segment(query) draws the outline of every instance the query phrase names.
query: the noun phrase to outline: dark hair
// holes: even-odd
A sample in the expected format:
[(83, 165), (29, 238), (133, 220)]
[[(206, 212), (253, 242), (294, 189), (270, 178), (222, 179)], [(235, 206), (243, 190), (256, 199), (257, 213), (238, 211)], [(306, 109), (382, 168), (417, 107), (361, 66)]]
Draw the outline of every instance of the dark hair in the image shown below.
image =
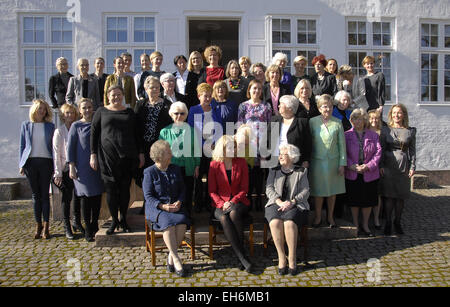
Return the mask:
[(175, 55), (174, 61), (174, 65), (176, 66), (178, 61), (181, 59), (184, 59), (187, 64), (188, 61), (184, 55), (177, 55), (176, 57)]

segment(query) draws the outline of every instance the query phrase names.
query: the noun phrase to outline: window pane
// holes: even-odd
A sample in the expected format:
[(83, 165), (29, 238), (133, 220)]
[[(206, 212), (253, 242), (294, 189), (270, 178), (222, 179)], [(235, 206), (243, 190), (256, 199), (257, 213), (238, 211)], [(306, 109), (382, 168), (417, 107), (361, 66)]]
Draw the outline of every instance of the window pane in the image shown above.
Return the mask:
[(24, 32), (24, 42), (26, 43), (30, 43), (34, 42), (34, 31), (26, 30)]
[(450, 55), (445, 55), (445, 66), (444, 66), (446, 70), (450, 70)]
[(288, 19), (282, 19), (282, 24), (281, 22), (282, 28), (282, 30), (285, 31), (290, 31), (290, 20)]
[(127, 17), (119, 17), (118, 19), (118, 23), (117, 28), (122, 30), (126, 30), (127, 28)]
[(445, 71), (445, 79), (444, 83), (446, 86), (450, 86), (450, 71)]
[(437, 98), (438, 88), (434, 86), (430, 87), (430, 101), (435, 101), (439, 100)]
[(117, 41), (120, 42), (127, 42), (127, 31), (117, 31)]
[(364, 22), (358, 22), (358, 33), (365, 34), (366, 32), (366, 23)]
[(446, 101), (450, 101), (450, 87), (445, 87), (445, 96), (444, 100)]
[(153, 32), (145, 32), (145, 42), (154, 42), (155, 40), (155, 33)]
[(59, 31), (52, 31), (51, 38), (52, 43), (61, 43), (61, 32)]
[(383, 45), (386, 46), (390, 46), (391, 44), (391, 36), (386, 34), (384, 34), (383, 37)]
[(429, 31), (429, 24), (422, 24), (421, 27), (421, 35), (424, 36), (428, 36), (430, 34)]
[(307, 42), (306, 34), (302, 33), (299, 33), (298, 36), (298, 43), (301, 44), (306, 44)]
[(32, 50), (25, 50), (24, 52), (25, 66), (34, 66), (34, 51)]
[(43, 68), (41, 69), (36, 69), (36, 83), (39, 84), (45, 84), (45, 72)]
[(366, 45), (366, 35), (358, 35), (358, 45)]
[(431, 39), (430, 43), (430, 47), (437, 47), (438, 45), (438, 37), (436, 36), (431, 36), (430, 39)]
[(422, 101), (429, 101), (429, 87), (427, 86), (422, 86), (421, 91), (421, 95)]
[(43, 43), (44, 41), (44, 31), (36, 31), (35, 34), (35, 42), (38, 43)]
[(431, 68), (434, 69), (438, 69), (438, 55), (436, 54), (431, 54)]
[(316, 34), (308, 34), (308, 43), (311, 44), (315, 44), (316, 42)]
[(62, 27), (61, 18), (52, 18), (52, 30), (56, 31), (60, 31)]
[(429, 54), (422, 54), (421, 57), (421, 68), (424, 69), (429, 69)]
[(134, 34), (134, 41), (137, 42), (143, 42), (144, 40), (144, 32), (142, 31), (135, 31)]
[(138, 30), (145, 30), (145, 21), (143, 17), (135, 17), (134, 20), (134, 25), (135, 31)]
[(357, 45), (356, 34), (349, 34), (348, 36), (349, 42), (348, 41), (349, 45)]
[(316, 31), (316, 21), (314, 20), (308, 20), (308, 30), (311, 31)]
[(35, 57), (35, 65), (38, 67), (44, 67), (45, 65), (45, 63), (44, 50), (36, 50)]
[(272, 30), (275, 31), (279, 31), (281, 29), (280, 24), (280, 19), (273, 19), (272, 22)]
[(44, 24), (44, 17), (36, 17), (35, 20), (35, 29), (37, 30), (41, 30), (43, 31), (45, 29)]
[(373, 33), (381, 33), (381, 23), (379, 22), (373, 22)]
[(438, 25), (436, 24), (431, 24), (431, 33), (429, 34), (436, 36), (438, 36)]
[(65, 31), (72, 31), (72, 23), (67, 20), (67, 18), (63, 18), (62, 20), (63, 26), (62, 30)]
[(421, 46), (424, 47), (428, 47), (430, 43), (429, 44), (429, 40), (427, 36), (422, 36), (421, 41)]
[(273, 43), (280, 43), (281, 41), (281, 39), (280, 32), (272, 32), (272, 39)]
[(116, 32), (114, 31), (108, 30), (107, 33), (107, 42), (114, 42), (118, 41), (116, 39)]
[(147, 30), (149, 30), (154, 31), (155, 27), (155, 22), (153, 17), (148, 17), (146, 18), (145, 19), (145, 26)]
[(290, 32), (282, 32), (282, 43), (290, 43)]
[(300, 31), (305, 32), (307, 29), (307, 24), (306, 20), (298, 20), (298, 31)]
[(24, 17), (24, 30), (33, 30), (34, 28), (34, 19), (31, 17)]
[(117, 24), (116, 20), (117, 21), (115, 17), (108, 17), (107, 20), (107, 28), (108, 30), (112, 29), (116, 29), (117, 28)]
[(437, 70), (431, 70), (431, 80), (430, 85), (437, 85), (438, 83), (438, 74)]
[(348, 32), (351, 33), (356, 33), (356, 22), (348, 22)]
[(446, 37), (445, 40), (445, 48), (450, 48), (450, 37)]
[(428, 70), (422, 70), (421, 75), (421, 85), (429, 85), (429, 75)]
[(70, 31), (63, 31), (63, 42), (66, 43), (71, 43), (72, 41), (72, 32)]
[(382, 33), (385, 34), (390, 34), (390, 23), (386, 22), (383, 22), (382, 25)]
[(380, 46), (381, 44), (381, 34), (374, 34), (373, 37), (373, 44), (377, 46)]

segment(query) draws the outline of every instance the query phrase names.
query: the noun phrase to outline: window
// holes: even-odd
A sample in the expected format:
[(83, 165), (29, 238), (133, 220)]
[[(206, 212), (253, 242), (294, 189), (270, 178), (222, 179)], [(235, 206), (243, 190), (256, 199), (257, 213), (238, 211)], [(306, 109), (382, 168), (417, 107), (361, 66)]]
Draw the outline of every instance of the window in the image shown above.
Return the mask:
[(348, 63), (353, 69), (354, 74), (358, 78), (365, 75), (366, 71), (362, 64), (363, 58), (369, 55), (375, 57), (375, 69), (382, 72), (385, 76), (386, 88), (386, 101), (392, 101), (392, 90), (393, 86), (391, 77), (392, 75), (392, 69), (391, 62), (394, 49), (393, 44), (393, 22), (385, 20), (374, 22), (350, 18), (347, 22), (347, 47)]
[(58, 73), (55, 65), (56, 59), (62, 56), (67, 58), (69, 66), (69, 71), (73, 73), (73, 25), (67, 20), (66, 16), (60, 16), (39, 14), (31, 16), (21, 16), (21, 33), (20, 46), (21, 50), (23, 75), (22, 86), (23, 99), (25, 103), (29, 103), (36, 98), (44, 99), (48, 100), (48, 81), (51, 75)]
[(311, 63), (313, 57), (317, 55), (319, 47), (318, 45), (317, 24), (317, 18), (292, 16), (294, 17), (282, 18), (272, 18), (272, 55), (278, 52), (282, 52), (286, 54), (288, 58), (288, 62), (286, 66), (285, 71), (295, 74), (295, 69), (293, 66), (293, 60), (296, 56), (301, 55), (305, 56), (308, 61), (306, 73), (310, 75), (314, 73), (314, 68)]
[(106, 73), (110, 74), (114, 72), (113, 59), (126, 51), (132, 55), (132, 70), (139, 72), (141, 71), (140, 56), (144, 52), (148, 54), (152, 53), (156, 48), (155, 37), (156, 39), (155, 17), (142, 15), (132, 16), (126, 15), (128, 16), (106, 16), (106, 27), (105, 44), (106, 63), (105, 67)]
[(437, 21), (427, 22), (425, 21), (420, 24), (420, 35), (421, 43), (420, 48), (421, 102), (437, 102), (441, 101), (450, 102), (450, 20), (445, 21)]

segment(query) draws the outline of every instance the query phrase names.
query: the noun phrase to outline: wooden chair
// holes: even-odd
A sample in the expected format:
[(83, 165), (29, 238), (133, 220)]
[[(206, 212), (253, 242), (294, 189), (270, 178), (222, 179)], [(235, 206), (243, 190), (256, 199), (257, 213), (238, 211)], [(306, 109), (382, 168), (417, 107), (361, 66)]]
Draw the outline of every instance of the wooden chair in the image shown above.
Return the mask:
[[(156, 264), (156, 256), (155, 251), (160, 250), (167, 248), (165, 245), (156, 246), (156, 239), (164, 237), (161, 232), (157, 233), (153, 228), (153, 224), (145, 218), (146, 246), (147, 252), (150, 252), (151, 256), (152, 265), (155, 266)], [(186, 246), (190, 248), (191, 252), (191, 259), (195, 261), (195, 228), (193, 224), (190, 226), (190, 241), (183, 240), (180, 246)]]
[[(308, 259), (308, 229), (306, 225), (303, 225), (299, 233), (300, 238), (300, 242), (299, 246), (302, 246), (304, 249), (304, 262), (307, 263)], [(269, 242), (268, 235), (268, 233), (270, 229), (268, 222), (265, 218), (264, 220), (263, 240), (264, 254), (265, 255), (267, 255), (267, 250)], [(271, 237), (270, 240), (273, 244), (273, 241)]]
[[(210, 215), (209, 224), (209, 256), (212, 261), (214, 259), (213, 254), (213, 245), (228, 245), (231, 243), (224, 241), (220, 241), (222, 242), (217, 241), (217, 235), (225, 233), (221, 229), (221, 225), (219, 220), (214, 217), (213, 210)], [(254, 242), (253, 229), (254, 231), (253, 224), (253, 217), (248, 213), (244, 219), (244, 226), (249, 228), (249, 237), (248, 241), (249, 245), (250, 256), (254, 256), (254, 251), (253, 246)]]

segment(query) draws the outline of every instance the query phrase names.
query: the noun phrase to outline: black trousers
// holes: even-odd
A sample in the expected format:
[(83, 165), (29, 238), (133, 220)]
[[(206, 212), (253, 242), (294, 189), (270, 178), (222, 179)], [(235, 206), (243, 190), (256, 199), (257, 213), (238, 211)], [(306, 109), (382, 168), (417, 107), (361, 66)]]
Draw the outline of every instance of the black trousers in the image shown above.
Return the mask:
[(43, 218), (43, 222), (49, 222), (50, 210), (49, 189), (53, 171), (53, 163), (52, 159), (46, 158), (29, 158), (23, 168), (25, 174), (29, 182), (32, 192), (32, 199), (34, 210), (35, 220), (37, 223), (41, 223)]
[(90, 196), (92, 197), (82, 196), (80, 197), (81, 209), (86, 228), (87, 232), (91, 234), (92, 233), (98, 231), (98, 220), (100, 212), (101, 206), (101, 199), (102, 195)]

